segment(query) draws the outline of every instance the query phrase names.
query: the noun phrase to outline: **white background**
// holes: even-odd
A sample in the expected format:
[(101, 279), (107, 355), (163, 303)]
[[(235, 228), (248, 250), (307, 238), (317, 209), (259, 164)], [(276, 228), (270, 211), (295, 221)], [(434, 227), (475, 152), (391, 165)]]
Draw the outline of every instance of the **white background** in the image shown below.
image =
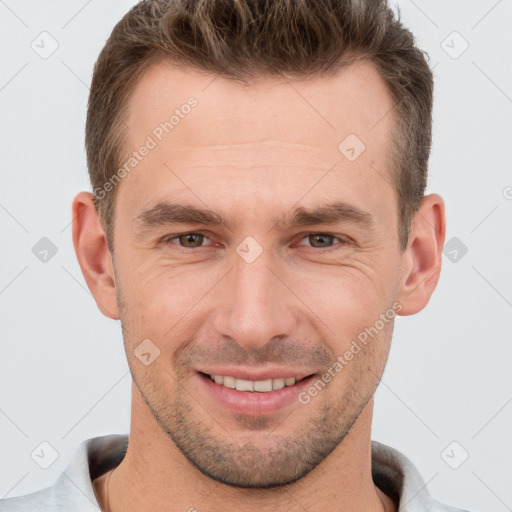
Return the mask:
[[(390, 358), (376, 400), (373, 438), (399, 449), (414, 461), (436, 499), (473, 510), (503, 512), (512, 509), (512, 428), (511, 344), (512, 272), (512, 176), (510, 169), (512, 134), (512, 0), (449, 1), (405, 0), (398, 2), (404, 19), (430, 57), (435, 76), (434, 140), (430, 168), (429, 192), (439, 192), (446, 200), (448, 221), (447, 241), (456, 236), (469, 250), (454, 263), (446, 256), (440, 282), (428, 307), (418, 315), (397, 319)], [(0, 221), (3, 242), (0, 253), (0, 309), (1, 321), (0, 362), (0, 498), (21, 495), (52, 484), (68, 464), (79, 444), (87, 438), (108, 433), (128, 433), (130, 411), (130, 378), (118, 323), (102, 317), (87, 289), (72, 249), (70, 204), (77, 191), (89, 189), (84, 148), (84, 131), (87, 99), (93, 64), (112, 28), (131, 5), (132, 1), (30, 1), (0, 0), (2, 62), (0, 84), (1, 153)], [(47, 470), (41, 469), (30, 456), (43, 440), (49, 442), (60, 455)], [(30, 46), (46, 30), (60, 45), (51, 56), (43, 60)], [(59, 251), (44, 264), (31, 251), (41, 237), (48, 237)], [(451, 453), (456, 460), (466, 450), (470, 457), (457, 469), (450, 468), (440, 454), (453, 440), (461, 445)], [(464, 48), (466, 40), (470, 47), (457, 58), (452, 58)]]

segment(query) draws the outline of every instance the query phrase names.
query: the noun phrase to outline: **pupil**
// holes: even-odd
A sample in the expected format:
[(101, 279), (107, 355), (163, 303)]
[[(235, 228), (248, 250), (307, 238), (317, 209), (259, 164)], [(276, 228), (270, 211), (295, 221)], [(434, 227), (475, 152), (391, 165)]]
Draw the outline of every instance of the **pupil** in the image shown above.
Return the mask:
[[(315, 239), (315, 238), (320, 240), (320, 245), (327, 243), (328, 244), (330, 240), (331, 242), (332, 236), (328, 235), (326, 236), (321, 234), (317, 234), (315, 235), (310, 235), (310, 241)], [(313, 245), (314, 246), (315, 246), (314, 242)]]
[[(189, 242), (190, 243), (192, 247), (196, 247), (201, 244), (203, 235), (199, 234), (187, 234), (189, 235), (184, 235), (186, 242), (185, 241), (185, 246), (189, 246)], [(196, 238), (196, 242), (200, 241), (199, 242), (199, 243), (194, 244), (194, 238)]]

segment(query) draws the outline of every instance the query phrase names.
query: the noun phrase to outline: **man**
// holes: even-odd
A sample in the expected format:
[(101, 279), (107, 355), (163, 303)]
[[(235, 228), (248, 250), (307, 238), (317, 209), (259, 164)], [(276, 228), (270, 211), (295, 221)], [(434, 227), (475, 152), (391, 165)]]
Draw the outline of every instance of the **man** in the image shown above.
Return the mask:
[(396, 315), (412, 315), (424, 309), (438, 282), (445, 231), (444, 203), (437, 194), (424, 196), (431, 136), (432, 76), (424, 57), (385, 2), (345, 0), (302, 1), (154, 0), (139, 3), (119, 22), (98, 58), (92, 81), (86, 131), (87, 157), (93, 193), (80, 192), (73, 202), (73, 242), (84, 277), (103, 315), (121, 320), (127, 358), (133, 378), (131, 427), (129, 436), (109, 436), (86, 440), (66, 472), (52, 488), (0, 502), (0, 510), (90, 511), (275, 511), (457, 511), (430, 498), (420, 474), (403, 454), (371, 439), (373, 396), (386, 365)]

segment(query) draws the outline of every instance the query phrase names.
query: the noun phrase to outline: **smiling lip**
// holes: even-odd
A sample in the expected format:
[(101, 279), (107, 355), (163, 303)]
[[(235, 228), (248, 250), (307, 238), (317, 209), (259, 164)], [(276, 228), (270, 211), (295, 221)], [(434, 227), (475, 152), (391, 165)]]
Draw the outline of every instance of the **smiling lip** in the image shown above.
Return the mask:
[[(298, 399), (298, 395), (306, 389), (314, 379), (315, 375), (310, 375), (305, 377), (291, 386), (285, 387), (281, 389), (267, 392), (260, 392), (240, 391), (226, 387), (211, 380), (210, 376), (206, 375), (201, 372), (197, 372), (196, 375), (201, 385), (205, 387), (205, 391), (218, 404), (225, 409), (235, 414), (251, 416), (259, 416), (272, 414), (294, 403), (301, 405)], [(233, 368), (232, 373), (214, 373), (217, 375), (229, 375), (238, 378), (245, 378), (248, 380), (264, 380), (270, 376), (274, 378), (284, 377), (286, 373), (279, 373), (275, 371), (269, 372), (253, 373), (249, 374), (240, 370), (236, 371)], [(289, 378), (296, 375), (288, 374)]]
[(299, 370), (274, 368), (270, 370), (256, 372), (242, 369), (239, 367), (222, 367), (224, 368), (211, 369), (213, 368), (205, 369), (201, 369), (200, 372), (209, 375), (233, 376), (236, 379), (240, 379), (252, 381), (260, 381), (269, 379), (284, 378), (295, 378), (299, 380), (314, 373), (315, 372), (304, 373), (304, 371)]

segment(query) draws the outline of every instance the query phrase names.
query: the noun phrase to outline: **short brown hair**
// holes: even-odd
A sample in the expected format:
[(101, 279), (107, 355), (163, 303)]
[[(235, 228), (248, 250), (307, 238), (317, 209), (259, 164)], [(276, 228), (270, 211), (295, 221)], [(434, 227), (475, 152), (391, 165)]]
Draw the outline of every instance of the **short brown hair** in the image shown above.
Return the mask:
[[(366, 59), (373, 63), (386, 84), (395, 104), (393, 113), (395, 123), (390, 150), (391, 174), (398, 198), (400, 248), (404, 250), (407, 245), (411, 220), (424, 194), (431, 141), (431, 119), (433, 88), (432, 74), (423, 52), (416, 48), (413, 36), (384, 0), (143, 0), (137, 4), (117, 23), (99, 56), (94, 68), (86, 121), (86, 147), (88, 167), (93, 191), (99, 189), (112, 178), (121, 164), (126, 132), (124, 122), (128, 102), (137, 82), (150, 65), (163, 59), (241, 81), (264, 75), (271, 75), (303, 78), (333, 74), (342, 66), (359, 59)], [(94, 192), (95, 203), (105, 230), (110, 250), (113, 251), (113, 233), (116, 187), (111, 187), (100, 196)]]

